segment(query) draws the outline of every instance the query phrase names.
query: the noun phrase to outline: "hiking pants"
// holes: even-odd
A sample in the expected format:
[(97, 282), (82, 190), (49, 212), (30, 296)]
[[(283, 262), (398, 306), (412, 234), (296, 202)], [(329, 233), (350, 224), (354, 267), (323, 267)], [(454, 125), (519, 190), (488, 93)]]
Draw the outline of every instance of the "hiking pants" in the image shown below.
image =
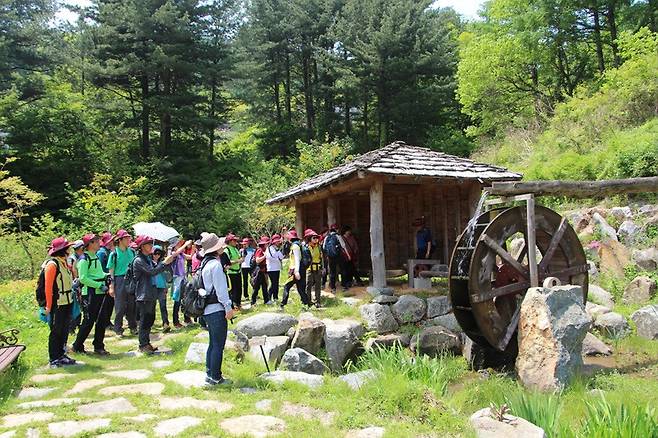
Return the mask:
[(87, 300), (87, 311), (84, 316), (83, 320), (78, 332), (75, 343), (73, 345), (74, 349), (80, 351), (84, 349), (84, 344), (95, 325), (95, 330), (93, 344), (94, 350), (104, 350), (104, 340), (108, 317), (108, 314), (111, 314), (114, 303), (114, 299), (107, 294), (96, 294), (94, 288), (88, 288), (88, 293), (83, 299)]
[(135, 317), (135, 302), (134, 295), (128, 294), (128, 293), (125, 287), (125, 276), (115, 276), (114, 283), (115, 300), (114, 305), (115, 316), (114, 323), (114, 331), (118, 334), (123, 333), (123, 322), (124, 316), (127, 321), (130, 330), (136, 330), (137, 324)]
[(346, 289), (348, 287), (347, 282), (347, 277), (345, 274), (345, 264), (342, 256), (332, 258), (328, 258), (329, 278), (329, 284), (332, 291), (336, 289), (336, 283), (338, 278), (339, 272), (341, 279), (341, 286)]
[(245, 267), (241, 268), (242, 278), (242, 285), (243, 295), (245, 299), (249, 299), (249, 282), (251, 274), (251, 268), (243, 268)]
[(148, 301), (138, 301), (137, 305), (140, 314), (139, 331), (138, 336), (140, 348), (150, 344), (150, 332), (155, 320), (156, 300), (150, 300)]
[(306, 294), (308, 298), (310, 303), (313, 295), (312, 292), (315, 291), (315, 304), (318, 305), (320, 304), (321, 295), (322, 275), (322, 271), (319, 269), (315, 270), (308, 270), (306, 276)]
[(230, 280), (230, 296), (232, 303), (234, 307), (241, 307), (242, 293), (242, 280), (240, 272), (233, 273), (229, 272), (228, 276)]
[(301, 270), (300, 275), (300, 279), (296, 280), (293, 275), (292, 279), (288, 280), (284, 287), (284, 291), (283, 298), (281, 305), (286, 305), (288, 301), (290, 291), (293, 286), (295, 286), (300, 296), (302, 304), (309, 306), (310, 305), (310, 301), (309, 297), (306, 292), (306, 272)]
[(220, 380), (222, 377), (222, 368), (223, 354), (227, 336), (228, 322), (227, 324), (226, 315), (224, 311), (219, 311), (203, 316), (206, 322), (209, 334), (209, 344), (206, 356), (206, 370), (207, 376), (215, 380)]
[(270, 286), (268, 294), (270, 300), (275, 299), (273, 300), (278, 300), (279, 285), (280, 277), (280, 271), (268, 271), (268, 276), (270, 280)]
[(163, 325), (169, 325), (167, 306), (167, 288), (158, 288), (158, 302), (160, 310), (161, 317)]
[(48, 346), (49, 356), (50, 362), (60, 359), (65, 353), (65, 348), (67, 343), (72, 312), (73, 304), (59, 305), (55, 302), (53, 302), (50, 315), (50, 330)]
[(259, 271), (256, 278), (255, 285), (254, 284), (251, 300), (252, 305), (256, 304), (257, 299), (259, 290), (262, 289), (262, 293), (264, 302), (267, 303), (269, 300), (267, 289), (267, 276), (265, 272)]

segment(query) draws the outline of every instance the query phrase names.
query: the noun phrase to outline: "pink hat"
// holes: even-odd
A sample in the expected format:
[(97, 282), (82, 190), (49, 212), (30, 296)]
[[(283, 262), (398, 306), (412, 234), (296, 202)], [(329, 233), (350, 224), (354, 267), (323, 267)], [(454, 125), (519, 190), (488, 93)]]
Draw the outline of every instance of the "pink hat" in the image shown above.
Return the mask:
[(309, 228), (305, 230), (304, 234), (304, 238), (313, 237), (319, 237), (317, 233), (312, 229)]
[(131, 237), (129, 233), (127, 231), (123, 229), (119, 229), (116, 233), (113, 238), (114, 241), (119, 240), (126, 237)]
[(51, 256), (61, 250), (68, 248), (73, 244), (64, 237), (58, 237), (52, 241), (48, 251), (48, 254)]
[(96, 234), (92, 233), (88, 233), (83, 236), (82, 240), (85, 247), (89, 245), (92, 242), (99, 239), (99, 238)]
[(338, 230), (339, 227), (338, 224), (335, 223), (333, 224), (328, 228), (331, 230)]
[(236, 236), (232, 233), (230, 233), (225, 236), (225, 242), (233, 241), (237, 241), (238, 240)]
[(154, 241), (154, 239), (148, 236), (141, 235), (136, 237), (135, 242), (136, 247), (140, 247), (146, 244), (152, 244)]
[(113, 237), (112, 233), (108, 232), (104, 232), (101, 238), (101, 246), (106, 246), (113, 241)]
[(270, 242), (270, 243), (275, 245), (282, 242), (283, 239), (282, 238), (279, 234), (274, 234), (271, 239)]
[(270, 243), (270, 239), (266, 236), (262, 236), (258, 242), (258, 245), (266, 245)]
[(246, 245), (250, 244), (250, 243), (252, 239), (245, 237), (241, 242), (241, 244)]
[(295, 239), (299, 239), (298, 235), (297, 234), (296, 230), (292, 229), (294, 230), (289, 231), (287, 235), (288, 239), (292, 240)]

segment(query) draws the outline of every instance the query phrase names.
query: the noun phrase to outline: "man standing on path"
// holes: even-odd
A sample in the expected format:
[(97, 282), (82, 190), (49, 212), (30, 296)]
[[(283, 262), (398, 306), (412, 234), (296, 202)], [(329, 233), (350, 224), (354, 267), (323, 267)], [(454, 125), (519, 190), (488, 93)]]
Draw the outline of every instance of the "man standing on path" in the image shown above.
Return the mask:
[(329, 283), (332, 293), (336, 294), (336, 281), (337, 283), (339, 272), (343, 291), (347, 291), (347, 279), (344, 268), (343, 249), (337, 232), (338, 228), (338, 224), (332, 224), (329, 231), (324, 240), (323, 249), (328, 259), (329, 279)]
[(113, 291), (110, 291), (106, 283), (106, 275), (96, 254), (100, 247), (100, 238), (94, 234), (87, 234), (82, 239), (85, 247), (85, 251), (82, 258), (78, 263), (78, 270), (82, 287), (82, 295), (87, 307), (84, 317), (73, 346), (73, 351), (77, 353), (85, 353), (84, 343), (95, 325), (95, 331), (93, 344), (95, 353), (101, 355), (109, 355), (104, 346), (105, 329), (113, 308)]
[(307, 271), (306, 278), (306, 293), (310, 306), (313, 289), (315, 293), (315, 306), (320, 309), (321, 305), (322, 268), (322, 254), (319, 243), (320, 237), (313, 229), (307, 229), (304, 234), (306, 244), (302, 251), (308, 251), (310, 254), (310, 264)]
[(153, 278), (168, 268), (171, 263), (184, 251), (188, 243), (181, 246), (174, 252), (165, 258), (163, 262), (155, 264), (151, 258), (151, 254), (153, 251), (153, 239), (147, 236), (138, 236), (135, 242), (138, 247), (138, 254), (133, 263), (133, 274), (135, 285), (135, 296), (140, 317), (139, 326), (139, 350), (144, 353), (151, 354), (157, 350), (150, 343), (150, 332), (155, 319), (156, 302), (158, 297), (158, 292)]
[(302, 261), (302, 251), (299, 238), (295, 230), (291, 230), (287, 236), (291, 243), (290, 252), (290, 262), (288, 272), (288, 278), (284, 287), (284, 292), (282, 301), (280, 306), (282, 310), (288, 301), (290, 290), (294, 285), (296, 287), (304, 306), (310, 306), (309, 298), (308, 298), (305, 285), (306, 277), (305, 267)]
[(230, 233), (225, 238), (225, 242), (227, 246), (225, 252), (229, 258), (230, 264), (227, 272), (230, 283), (230, 298), (235, 309), (241, 310), (242, 291), (241, 272), (241, 264), (243, 260), (238, 249), (238, 243), (237, 238), (234, 234)]
[(278, 297), (280, 276), (280, 272), (282, 268), (282, 263), (284, 256), (280, 249), (283, 241), (282, 236), (276, 234), (271, 237), (270, 243), (265, 252), (266, 256), (267, 274), (270, 281), (270, 286), (268, 294), (269, 298), (267, 304), (272, 305), (276, 301), (278, 301)]
[(252, 240), (246, 237), (241, 242), (242, 247), (240, 250), (240, 255), (243, 260), (241, 264), (242, 282), (242, 286), (244, 297), (245, 299), (249, 299), (249, 290), (248, 286), (251, 275), (251, 260), (254, 255), (255, 251), (251, 244)]
[(128, 267), (135, 257), (135, 252), (129, 246), (131, 237), (126, 230), (119, 229), (114, 237), (115, 246), (114, 250), (110, 253), (108, 260), (108, 268), (112, 282), (110, 288), (114, 293), (115, 299), (115, 318), (113, 328), (118, 337), (123, 335), (123, 319), (126, 318), (130, 332), (134, 335), (137, 334), (137, 325), (135, 311), (135, 298), (134, 294), (129, 294), (125, 287), (125, 277)]

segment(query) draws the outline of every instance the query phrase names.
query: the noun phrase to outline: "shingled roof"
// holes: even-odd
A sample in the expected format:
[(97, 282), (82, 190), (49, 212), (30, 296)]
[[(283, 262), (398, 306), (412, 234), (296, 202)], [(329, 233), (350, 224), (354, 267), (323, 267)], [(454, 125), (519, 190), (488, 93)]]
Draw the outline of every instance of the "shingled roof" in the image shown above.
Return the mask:
[(471, 160), (439, 152), (426, 148), (408, 145), (403, 142), (395, 142), (387, 146), (364, 154), (348, 162), (323, 173), (310, 178), (284, 192), (278, 194), (265, 202), (269, 204), (281, 203), (309, 192), (315, 191), (361, 172), (373, 174), (421, 177), (441, 179), (475, 179), (485, 182), (518, 180), (522, 178), (521, 174), (511, 172), (504, 168), (475, 162)]

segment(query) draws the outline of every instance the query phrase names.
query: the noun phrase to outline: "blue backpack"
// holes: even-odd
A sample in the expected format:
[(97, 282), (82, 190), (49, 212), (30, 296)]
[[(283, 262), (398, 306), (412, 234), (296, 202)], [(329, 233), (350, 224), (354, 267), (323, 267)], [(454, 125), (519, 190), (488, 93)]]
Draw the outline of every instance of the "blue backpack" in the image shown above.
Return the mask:
[(329, 258), (337, 258), (341, 253), (340, 242), (339, 242), (337, 233), (331, 233), (326, 236), (324, 246), (325, 252)]

